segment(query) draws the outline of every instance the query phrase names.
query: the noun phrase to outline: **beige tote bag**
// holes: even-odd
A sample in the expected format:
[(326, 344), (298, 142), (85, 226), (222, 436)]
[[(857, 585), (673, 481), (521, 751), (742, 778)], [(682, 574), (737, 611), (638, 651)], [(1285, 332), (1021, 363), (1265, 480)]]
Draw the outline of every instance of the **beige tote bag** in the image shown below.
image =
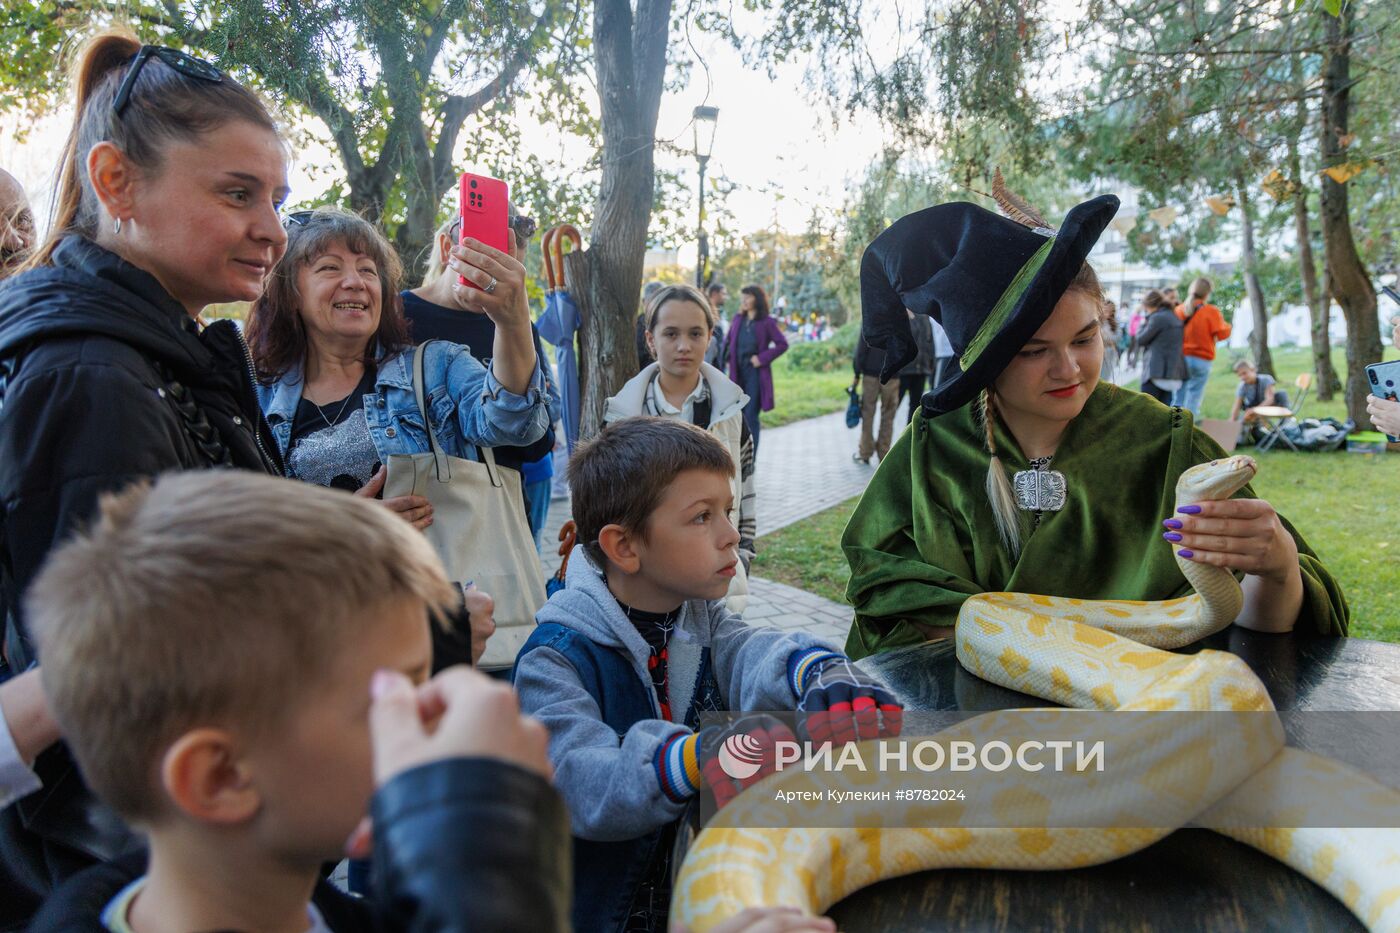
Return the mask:
[(478, 665), (485, 671), (511, 668), (518, 652), (535, 626), (535, 614), (545, 602), (543, 574), (524, 511), (519, 472), (497, 467), (491, 447), (477, 447), (480, 461), (470, 461), (445, 454), (432, 429), (424, 399), (424, 343), (415, 350), (413, 366), (414, 398), (430, 440), (431, 453), (390, 455), (383, 497), (422, 495), (432, 504), (434, 522), (423, 531), (445, 565), (449, 580), (465, 585), (471, 582), (494, 599), (495, 630)]

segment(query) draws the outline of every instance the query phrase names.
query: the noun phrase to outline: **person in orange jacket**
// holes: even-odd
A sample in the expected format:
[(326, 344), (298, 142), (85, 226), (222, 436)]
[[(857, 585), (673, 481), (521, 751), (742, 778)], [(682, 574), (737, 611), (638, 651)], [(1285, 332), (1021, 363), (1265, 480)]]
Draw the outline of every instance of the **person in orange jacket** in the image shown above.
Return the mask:
[(1173, 405), (1189, 410), (1195, 419), (1199, 420), (1202, 400), (1215, 355), (1216, 342), (1228, 338), (1231, 333), (1231, 325), (1225, 321), (1218, 307), (1208, 302), (1213, 286), (1208, 279), (1201, 277), (1192, 281), (1186, 302), (1176, 308), (1176, 314), (1184, 323), (1183, 349), (1188, 375), (1181, 387), (1176, 390), (1172, 400)]

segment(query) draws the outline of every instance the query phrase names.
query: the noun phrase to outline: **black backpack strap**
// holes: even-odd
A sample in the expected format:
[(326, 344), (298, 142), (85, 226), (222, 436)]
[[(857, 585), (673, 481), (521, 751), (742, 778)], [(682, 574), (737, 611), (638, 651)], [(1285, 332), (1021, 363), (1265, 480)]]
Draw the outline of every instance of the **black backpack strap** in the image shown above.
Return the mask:
[(709, 429), (712, 410), (711, 400), (708, 394), (705, 398), (697, 400), (693, 406), (692, 416), (691, 420), (694, 425), (704, 429)]

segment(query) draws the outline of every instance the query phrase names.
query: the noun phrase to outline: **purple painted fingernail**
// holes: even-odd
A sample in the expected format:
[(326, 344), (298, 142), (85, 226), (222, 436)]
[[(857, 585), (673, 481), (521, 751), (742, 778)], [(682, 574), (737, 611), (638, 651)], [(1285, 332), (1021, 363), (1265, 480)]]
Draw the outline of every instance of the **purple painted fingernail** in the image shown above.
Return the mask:
[(1194, 556), (1193, 552), (1187, 549), (1180, 549), (1177, 553), (1180, 557), (1188, 559), (1193, 558)]
[(1183, 529), (1183, 524), (1181, 521), (1174, 519), (1167, 519), (1169, 520), (1164, 520), (1162, 524), (1169, 529), (1178, 530)]
[(1177, 512), (1183, 514), (1188, 514), (1192, 515), (1201, 513), (1201, 507), (1198, 505), (1188, 505), (1177, 508)]
[(1172, 532), (1162, 534), (1165, 540), (1173, 542), (1180, 542), (1182, 539), (1182, 535)]

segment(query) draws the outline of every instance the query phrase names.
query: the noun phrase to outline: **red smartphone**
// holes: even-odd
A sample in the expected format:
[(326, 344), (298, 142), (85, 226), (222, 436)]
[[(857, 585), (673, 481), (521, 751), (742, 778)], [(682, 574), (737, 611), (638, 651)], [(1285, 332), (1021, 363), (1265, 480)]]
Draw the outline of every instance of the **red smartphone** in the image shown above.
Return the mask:
[[(508, 224), (508, 186), (506, 182), (487, 176), (467, 172), (462, 174), (459, 181), (460, 244), (468, 236), (508, 254), (510, 250), (510, 232)], [(471, 288), (480, 287), (460, 275), (458, 283)]]

